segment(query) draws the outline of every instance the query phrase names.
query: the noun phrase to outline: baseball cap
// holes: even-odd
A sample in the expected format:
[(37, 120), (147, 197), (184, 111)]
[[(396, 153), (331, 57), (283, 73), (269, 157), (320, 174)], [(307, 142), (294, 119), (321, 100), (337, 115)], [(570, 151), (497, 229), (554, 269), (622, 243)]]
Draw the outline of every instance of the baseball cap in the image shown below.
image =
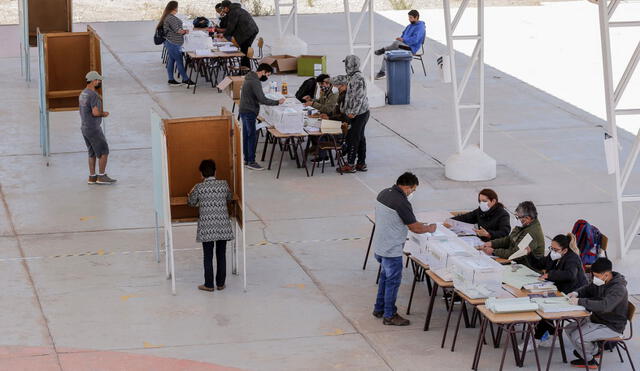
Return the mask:
[(103, 78), (98, 72), (94, 71), (91, 71), (87, 73), (85, 77), (86, 79), (86, 81), (103, 80)]

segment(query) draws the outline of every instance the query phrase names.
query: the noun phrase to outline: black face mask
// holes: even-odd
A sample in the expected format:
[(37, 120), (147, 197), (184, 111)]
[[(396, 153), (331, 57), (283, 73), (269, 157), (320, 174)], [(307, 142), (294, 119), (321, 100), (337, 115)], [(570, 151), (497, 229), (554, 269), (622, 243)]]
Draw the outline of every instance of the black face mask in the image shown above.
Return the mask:
[(416, 21), (410, 21), (411, 24), (415, 24), (418, 22)]
[(95, 85), (95, 89), (100, 89), (102, 87), (102, 83), (99, 83)]
[(268, 79), (268, 77), (264, 75), (260, 77), (260, 81), (263, 82), (267, 81)]

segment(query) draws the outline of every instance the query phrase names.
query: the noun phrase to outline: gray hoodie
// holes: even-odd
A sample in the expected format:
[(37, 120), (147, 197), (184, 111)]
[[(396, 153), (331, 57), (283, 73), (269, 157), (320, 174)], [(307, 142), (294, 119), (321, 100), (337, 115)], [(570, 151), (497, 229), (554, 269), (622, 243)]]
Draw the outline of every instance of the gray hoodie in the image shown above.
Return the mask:
[(355, 55), (347, 55), (344, 61), (348, 81), (346, 95), (342, 108), (342, 112), (346, 115), (352, 115), (357, 116), (366, 112), (369, 110), (365, 79), (360, 71), (360, 59)]
[(601, 286), (590, 284), (577, 290), (579, 300), (578, 304), (582, 306), (587, 310), (592, 312), (591, 318), (591, 322), (605, 325), (611, 329), (619, 333), (623, 333), (626, 326), (627, 320), (628, 300), (627, 283), (623, 275), (617, 272), (612, 272), (613, 276), (610, 281)]
[(251, 71), (246, 76), (242, 86), (239, 110), (240, 113), (252, 113), (259, 114), (260, 104), (274, 106), (280, 103), (276, 100), (270, 99), (265, 96), (262, 88), (262, 84), (256, 72)]

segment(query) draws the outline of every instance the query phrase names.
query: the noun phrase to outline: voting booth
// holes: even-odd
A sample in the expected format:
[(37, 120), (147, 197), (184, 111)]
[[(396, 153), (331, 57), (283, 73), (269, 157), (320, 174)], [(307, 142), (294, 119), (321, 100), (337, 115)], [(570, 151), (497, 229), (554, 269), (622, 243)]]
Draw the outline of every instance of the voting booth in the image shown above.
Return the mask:
[(174, 247), (172, 228), (179, 223), (197, 223), (199, 209), (187, 205), (187, 195), (194, 185), (202, 181), (198, 167), (203, 159), (213, 159), (216, 164), (216, 178), (227, 181), (234, 198), (229, 206), (230, 215), (235, 222), (235, 237), (232, 252), (232, 273), (237, 274), (238, 257), (237, 248), (241, 239), (243, 247), (243, 261), (244, 283), (246, 290), (246, 253), (244, 241), (244, 210), (242, 138), (241, 127), (229, 110), (223, 108), (221, 116), (163, 119), (155, 112), (151, 111), (154, 207), (156, 216), (156, 252), (159, 257), (160, 244), (159, 231), (161, 225), (164, 230), (164, 240), (167, 278), (171, 280), (172, 292), (176, 294), (175, 281)]
[(30, 79), (30, 71), (29, 67), (30, 47), (37, 47), (37, 36), (38, 30), (43, 33), (49, 33), (72, 32), (72, 0), (18, 0), (19, 20), (21, 28), (21, 48), (22, 68), (28, 82)]
[[(49, 156), (50, 151), (49, 144), (49, 112), (79, 110), (79, 95), (86, 86), (85, 74), (93, 69), (102, 75), (100, 44), (100, 38), (92, 27), (87, 26), (87, 32), (38, 33), (39, 65), (40, 77), (39, 81), (40, 99), (40, 133), (42, 152), (43, 156)], [(102, 89), (98, 89), (98, 93), (102, 96)]]

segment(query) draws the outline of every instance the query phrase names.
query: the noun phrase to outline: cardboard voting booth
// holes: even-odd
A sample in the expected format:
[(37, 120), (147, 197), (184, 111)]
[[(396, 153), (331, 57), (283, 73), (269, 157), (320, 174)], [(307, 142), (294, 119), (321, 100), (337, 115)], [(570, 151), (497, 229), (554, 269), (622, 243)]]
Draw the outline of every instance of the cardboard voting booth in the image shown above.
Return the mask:
[(21, 12), (25, 12), (25, 18), (22, 22), (28, 24), (28, 37), (29, 45), (33, 47), (37, 46), (37, 29), (42, 33), (51, 33), (72, 32), (72, 0), (21, 0), (20, 3)]
[[(243, 241), (243, 263), (244, 281), (246, 290), (246, 256), (244, 248), (244, 209), (242, 141), (241, 127), (229, 111), (223, 108), (221, 116), (167, 119), (161, 119), (157, 113), (151, 112), (152, 152), (154, 180), (154, 205), (156, 216), (156, 228), (158, 232), (161, 224), (164, 228), (164, 238), (166, 261), (167, 278), (172, 280), (172, 292), (176, 294), (175, 281), (175, 267), (173, 254), (174, 250), (172, 228), (174, 224), (196, 222), (198, 217), (198, 209), (187, 205), (187, 195), (194, 185), (202, 181), (198, 168), (202, 160), (213, 159), (216, 163), (216, 178), (226, 180), (233, 194), (233, 200), (229, 206), (230, 215), (235, 221), (236, 236), (232, 252), (233, 273), (237, 274), (237, 253), (238, 239)], [(160, 237), (157, 233), (156, 251), (159, 252)]]
[[(40, 76), (39, 84), (40, 94), (40, 127), (43, 156), (49, 156), (49, 112), (77, 110), (79, 106), (79, 95), (86, 86), (85, 74), (93, 69), (102, 75), (102, 68), (100, 46), (100, 38), (92, 27), (87, 26), (87, 32), (38, 33), (39, 64)], [(102, 96), (102, 89), (98, 89), (98, 93)]]

